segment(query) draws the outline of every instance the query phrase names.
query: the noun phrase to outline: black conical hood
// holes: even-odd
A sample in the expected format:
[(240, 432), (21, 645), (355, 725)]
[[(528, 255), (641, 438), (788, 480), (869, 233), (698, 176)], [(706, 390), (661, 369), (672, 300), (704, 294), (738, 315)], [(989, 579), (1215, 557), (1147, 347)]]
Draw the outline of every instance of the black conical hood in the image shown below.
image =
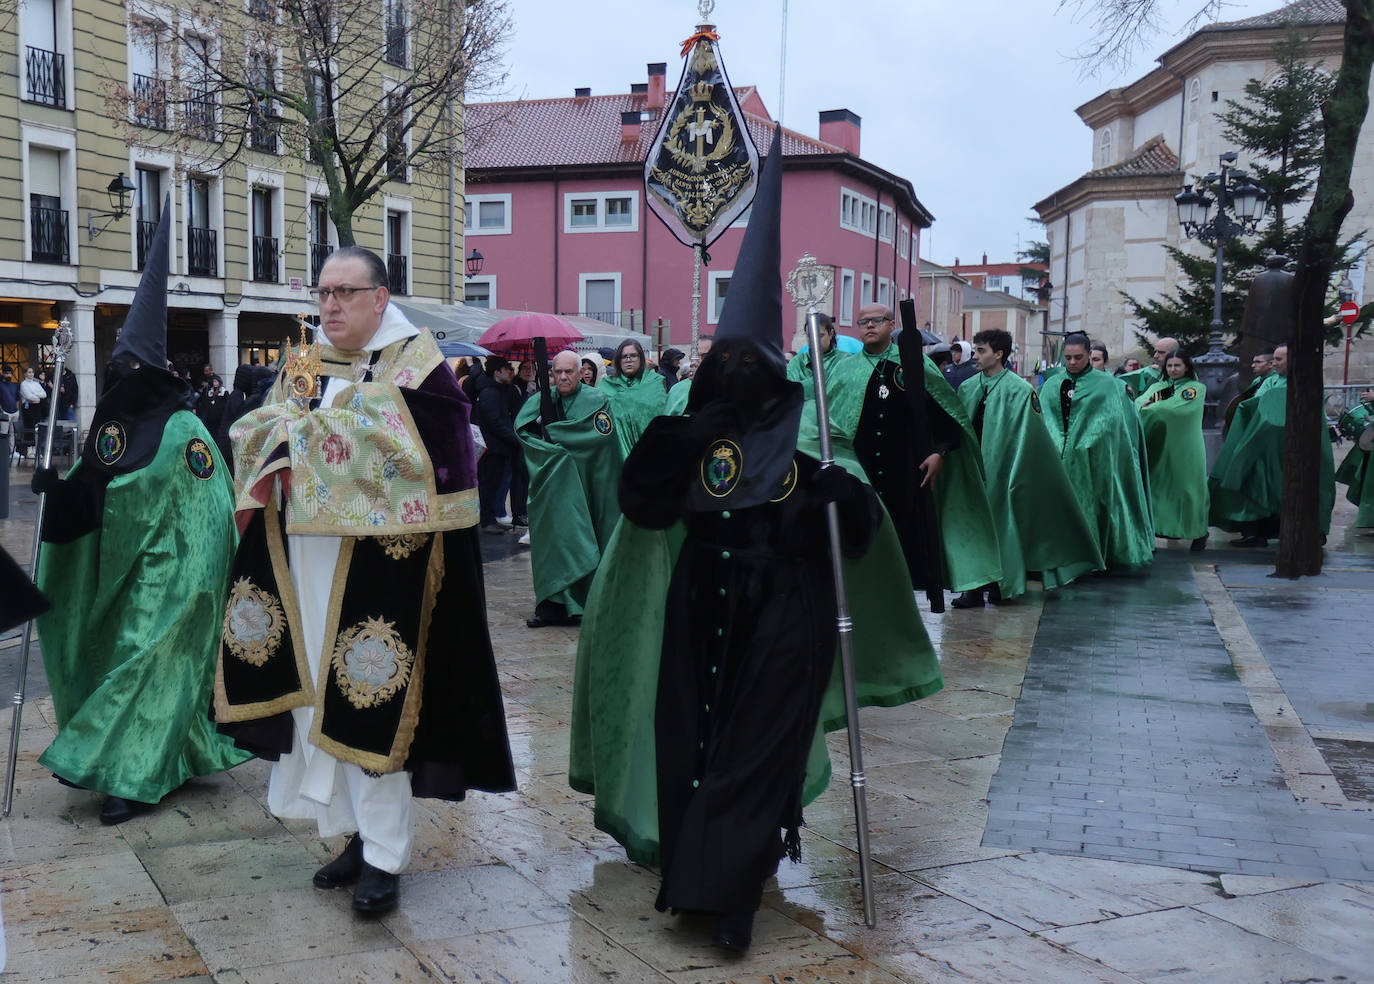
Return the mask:
[(781, 344), (782, 312), (780, 229), (782, 164), (781, 128), (778, 124), (760, 177), (747, 226), (730, 282), (727, 296), (715, 336), (719, 340), (734, 338), (752, 340), (781, 372), (785, 365)]
[(164, 197), (159, 221), (151, 242), (144, 255), (144, 268), (140, 282), (112, 354), (112, 361), (166, 369), (166, 343), (168, 260), (170, 232), (170, 194)]

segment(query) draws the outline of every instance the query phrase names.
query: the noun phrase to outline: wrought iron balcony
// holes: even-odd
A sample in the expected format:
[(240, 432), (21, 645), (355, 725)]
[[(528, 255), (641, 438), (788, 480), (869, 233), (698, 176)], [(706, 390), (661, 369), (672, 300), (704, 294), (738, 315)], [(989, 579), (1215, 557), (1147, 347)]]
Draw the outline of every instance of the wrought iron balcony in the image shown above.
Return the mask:
[(218, 275), (217, 252), (217, 230), (206, 228), (188, 227), (188, 271), (190, 275), (212, 277)]
[(31, 261), (40, 262), (66, 264), (70, 262), (69, 255), (68, 214), (67, 210), (31, 206), (30, 212)]
[(144, 268), (146, 260), (159, 221), (154, 220), (139, 220), (136, 225), (137, 265), (140, 270)]
[(327, 243), (311, 243), (310, 247), (311, 269), (311, 286), (317, 286), (319, 281), (319, 274), (326, 260), (334, 249)]
[(260, 110), (250, 108), (248, 113), (249, 143), (252, 149), (272, 154), (278, 154), (279, 118), (273, 114), (265, 113)]
[(277, 8), (276, 0), (249, 0), (248, 9), (250, 15), (259, 20), (272, 21), (276, 20)]
[(393, 295), (408, 295), (408, 260), (406, 256), (401, 254), (388, 254), (387, 258), (388, 278), (388, 288)]
[(167, 80), (163, 77), (134, 74), (132, 94), (134, 124), (151, 129), (168, 130), (168, 103)]
[(384, 60), (391, 64), (403, 67), (407, 65), (407, 37), (403, 13), (398, 15), (389, 13), (385, 30), (385, 41)]
[(278, 265), (278, 240), (274, 237), (254, 236), (252, 254), (252, 279), (257, 282), (275, 283), (279, 282)]
[(26, 100), (60, 108), (66, 108), (65, 61), (63, 54), (26, 45)]
[(184, 103), (184, 129), (187, 134), (208, 141), (218, 141), (218, 99), (215, 93), (194, 87), (187, 87)]

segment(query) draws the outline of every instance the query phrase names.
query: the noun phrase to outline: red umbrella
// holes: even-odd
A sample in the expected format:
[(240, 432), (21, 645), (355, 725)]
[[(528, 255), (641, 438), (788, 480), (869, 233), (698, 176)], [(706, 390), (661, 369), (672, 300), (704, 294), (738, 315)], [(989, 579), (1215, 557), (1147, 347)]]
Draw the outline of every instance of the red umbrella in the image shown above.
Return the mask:
[(543, 337), (550, 351), (568, 347), (584, 338), (583, 334), (564, 318), (552, 314), (533, 312), (527, 312), (501, 319), (479, 337), (477, 344), (495, 351), (530, 351), (534, 338)]

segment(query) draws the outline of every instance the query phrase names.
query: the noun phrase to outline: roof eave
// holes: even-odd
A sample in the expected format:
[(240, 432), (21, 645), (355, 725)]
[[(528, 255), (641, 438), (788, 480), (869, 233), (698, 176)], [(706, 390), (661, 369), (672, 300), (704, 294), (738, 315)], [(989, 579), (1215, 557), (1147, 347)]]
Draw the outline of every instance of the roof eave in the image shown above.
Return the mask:
[(1177, 170), (1151, 174), (1123, 176), (1102, 176), (1084, 175), (1038, 202), (1032, 208), (1046, 223), (1065, 214), (1085, 203), (1097, 199), (1140, 198), (1172, 198), (1182, 186), (1184, 171)]

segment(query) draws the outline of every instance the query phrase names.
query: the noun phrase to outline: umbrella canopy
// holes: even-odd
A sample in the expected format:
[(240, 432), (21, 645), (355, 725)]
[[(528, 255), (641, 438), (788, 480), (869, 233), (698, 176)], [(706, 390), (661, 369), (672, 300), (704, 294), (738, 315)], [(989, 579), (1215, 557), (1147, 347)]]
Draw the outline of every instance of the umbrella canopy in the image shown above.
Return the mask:
[(442, 353), (446, 358), (467, 357), (484, 357), (492, 354), (490, 350), (479, 345), (469, 342), (444, 339), (439, 339), (437, 343)]
[[(837, 333), (835, 337), (835, 346), (837, 350), (843, 353), (856, 353), (862, 350), (863, 346), (862, 342), (855, 337)], [(803, 346), (798, 351), (799, 353), (806, 352), (809, 348), (809, 344)]]
[(535, 338), (543, 337), (550, 351), (566, 347), (583, 340), (583, 334), (565, 319), (556, 315), (536, 312), (525, 312), (496, 322), (477, 339), (478, 344), (497, 352), (529, 350)]

